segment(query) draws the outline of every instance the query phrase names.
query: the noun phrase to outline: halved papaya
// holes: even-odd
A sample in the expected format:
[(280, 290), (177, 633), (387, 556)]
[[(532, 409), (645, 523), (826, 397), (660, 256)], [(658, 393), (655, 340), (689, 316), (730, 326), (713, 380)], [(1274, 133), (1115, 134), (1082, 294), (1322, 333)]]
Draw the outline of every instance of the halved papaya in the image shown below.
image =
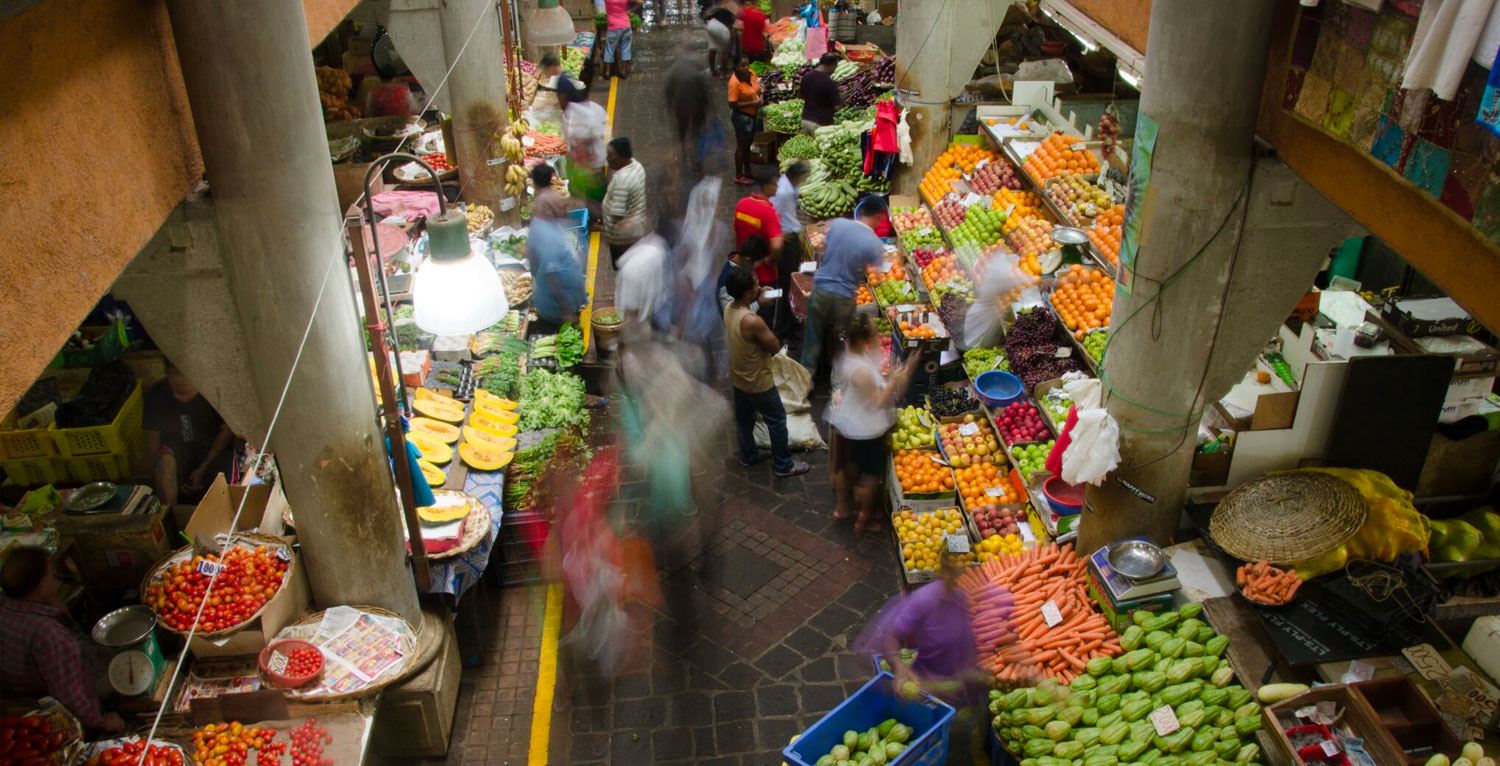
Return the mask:
[(456, 442), (460, 435), (460, 429), (456, 426), (436, 419), (424, 417), (417, 417), (410, 420), (411, 431), (430, 436), (448, 444)]
[[(473, 499), (462, 493), (449, 490), (435, 490), (435, 494), (438, 502), (431, 506), (422, 506), (417, 509), (420, 519), (425, 522), (432, 523), (445, 523), (459, 520), (467, 516), (473, 503)], [(456, 498), (464, 502), (455, 502)]]
[(513, 411), (518, 407), (518, 402), (495, 395), (483, 389), (475, 388), (475, 398), (476, 406), (482, 406), (486, 409), (494, 411)]
[(415, 445), (421, 453), (421, 458), (436, 465), (443, 465), (452, 460), (452, 448), (441, 441), (425, 434), (413, 432), (407, 434), (407, 441)]
[(414, 399), (433, 399), (449, 403), (458, 406), (463, 406), (458, 401), (453, 398), (443, 390), (423, 387), (417, 387)]
[(510, 463), (514, 456), (514, 452), (494, 450), (485, 446), (466, 441), (459, 444), (458, 451), (461, 458), (470, 468), (479, 471), (497, 471), (502, 469)]
[[(513, 413), (505, 413), (511, 415), (510, 419), (499, 417), (494, 413), (476, 410), (469, 417), (469, 424), (504, 435), (513, 435), (518, 417)], [(506, 433), (508, 429), (512, 433)]]
[(412, 401), (412, 406), (418, 413), (438, 420), (450, 423), (460, 423), (464, 418), (464, 408), (461, 404), (451, 400), (446, 401), (438, 399), (417, 397)]
[(475, 427), (469, 427), (464, 432), (464, 441), (492, 450), (503, 451), (514, 451), (517, 445), (517, 441), (514, 437), (499, 436)]
[(514, 438), (518, 432), (517, 426), (513, 425), (502, 424), (489, 420), (485, 426), (471, 422), (464, 427), (464, 434), (479, 433), (498, 438)]
[(446, 481), (446, 476), (444, 471), (433, 464), (425, 460), (419, 459), (417, 462), (422, 473), (431, 487), (441, 487)]

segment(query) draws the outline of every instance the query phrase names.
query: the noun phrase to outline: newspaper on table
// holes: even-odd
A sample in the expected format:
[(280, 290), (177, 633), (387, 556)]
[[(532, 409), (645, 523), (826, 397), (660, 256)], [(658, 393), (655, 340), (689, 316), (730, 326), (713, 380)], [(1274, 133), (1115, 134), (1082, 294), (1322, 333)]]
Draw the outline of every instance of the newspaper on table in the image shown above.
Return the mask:
[(313, 698), (355, 693), (402, 672), (407, 658), (415, 649), (415, 635), (405, 621), (397, 617), (378, 615), (345, 605), (328, 609), (319, 623), (293, 626), (283, 629), (277, 639), (295, 638), (308, 641), (321, 648), (326, 666), (320, 676), (308, 686), (287, 691), (292, 697)]

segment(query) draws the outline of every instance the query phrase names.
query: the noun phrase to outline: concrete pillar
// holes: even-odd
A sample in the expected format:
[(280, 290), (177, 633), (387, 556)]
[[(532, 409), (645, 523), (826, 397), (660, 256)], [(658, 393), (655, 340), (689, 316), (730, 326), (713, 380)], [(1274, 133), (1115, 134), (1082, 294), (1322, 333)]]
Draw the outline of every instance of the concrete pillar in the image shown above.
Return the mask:
[[(414, 585), (405, 561), (402, 526), (372, 394), (368, 364), (348, 276), (340, 213), (327, 151), (302, 4), (293, 0), (222, 4), (169, 0), (168, 6), (194, 122), (207, 169), (229, 281), (245, 333), (257, 397), (263, 411), (276, 418), (269, 446), (277, 455), (286, 494), (294, 512), (317, 605), (324, 607), (353, 603), (390, 608), (414, 624), (420, 619)], [(276, 408), (295, 363), (295, 370), (278, 417)], [(317, 310), (303, 348), (304, 330)]]
[(501, 210), (500, 200), (503, 196), (504, 166), (489, 161), (501, 155), (498, 139), (493, 139), (496, 132), (509, 124), (499, 9), (495, 0), (440, 0), (438, 7), (444, 56), (450, 71), (447, 82), (453, 125), (454, 147), (465, 201), (486, 205), (498, 214)]
[(1275, 161), (1252, 169), (1253, 137), (1275, 3), (1253, 2), (1200, 3), (1193, 0), (1153, 0), (1150, 23), (1150, 43), (1140, 105), (1141, 121), (1154, 120), (1159, 127), (1145, 193), (1132, 200), (1132, 215), (1141, 215), (1142, 243), (1134, 265), (1131, 294), (1117, 290), (1105, 370), (1107, 408), (1121, 426), (1121, 468), (1100, 487), (1087, 491), (1093, 511), (1080, 523), (1080, 547), (1085, 551), (1126, 536), (1145, 535), (1163, 543), (1177, 530), (1202, 409), (1228, 391), (1311, 282), (1321, 260), (1322, 236), (1306, 236), (1312, 227), (1277, 228), (1276, 210), (1317, 196), (1296, 194), (1296, 184)]

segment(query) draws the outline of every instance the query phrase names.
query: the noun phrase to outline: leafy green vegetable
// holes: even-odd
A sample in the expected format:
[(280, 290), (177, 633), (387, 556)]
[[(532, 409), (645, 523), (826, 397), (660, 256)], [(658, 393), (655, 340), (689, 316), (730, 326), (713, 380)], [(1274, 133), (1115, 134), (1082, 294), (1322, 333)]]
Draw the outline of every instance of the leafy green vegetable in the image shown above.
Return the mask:
[(555, 373), (542, 369), (530, 371), (523, 379), (518, 410), (520, 414), (519, 429), (525, 431), (586, 425), (589, 415), (583, 408), (585, 393), (585, 384), (581, 377), (564, 372)]

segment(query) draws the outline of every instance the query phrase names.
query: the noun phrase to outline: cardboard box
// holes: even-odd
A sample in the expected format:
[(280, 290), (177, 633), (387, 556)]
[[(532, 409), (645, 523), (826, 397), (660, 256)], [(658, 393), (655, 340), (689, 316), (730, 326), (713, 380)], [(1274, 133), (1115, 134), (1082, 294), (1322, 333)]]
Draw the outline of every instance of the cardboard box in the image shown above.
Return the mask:
[(1448, 298), (1400, 300), (1386, 304), (1382, 309), (1382, 317), (1410, 338), (1462, 334), (1472, 334), (1482, 329), (1457, 303)]
[(114, 513), (90, 515), (57, 514), (52, 521), (59, 534), (72, 539), (77, 547), (83, 577), (90, 587), (103, 591), (112, 591), (138, 583), (154, 564), (169, 554), (177, 545), (176, 524), (169, 516), (168, 509), (157, 504), (153, 512), (128, 515)]
[[(284, 586), (263, 608), (260, 615), (235, 633), (216, 639), (194, 638), (188, 645), (195, 657), (225, 657), (257, 654), (282, 628), (303, 616), (310, 603), (310, 588), (297, 550), (293, 547)], [(223, 475), (219, 475), (204, 496), (185, 528), (185, 533), (192, 539), (212, 539), (215, 535), (232, 531), (246, 531), (259, 528), (280, 529), (280, 506), (270, 502), (271, 490), (266, 485), (229, 486)], [(233, 522), (236, 511), (243, 499), (244, 506), (237, 524)]]

